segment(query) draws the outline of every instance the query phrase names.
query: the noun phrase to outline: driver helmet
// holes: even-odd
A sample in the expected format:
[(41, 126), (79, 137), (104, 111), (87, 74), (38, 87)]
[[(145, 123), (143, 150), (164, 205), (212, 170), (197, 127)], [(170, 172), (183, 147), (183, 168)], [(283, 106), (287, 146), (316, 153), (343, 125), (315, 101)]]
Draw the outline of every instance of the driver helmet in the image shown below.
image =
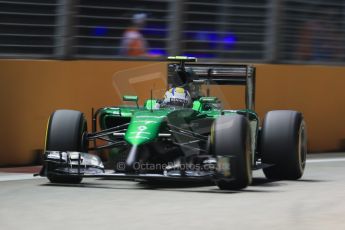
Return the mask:
[(172, 88), (167, 91), (166, 92), (164, 96), (163, 105), (167, 107), (190, 107), (192, 103), (190, 94), (189, 93), (186, 89), (179, 87), (175, 87), (177, 88)]

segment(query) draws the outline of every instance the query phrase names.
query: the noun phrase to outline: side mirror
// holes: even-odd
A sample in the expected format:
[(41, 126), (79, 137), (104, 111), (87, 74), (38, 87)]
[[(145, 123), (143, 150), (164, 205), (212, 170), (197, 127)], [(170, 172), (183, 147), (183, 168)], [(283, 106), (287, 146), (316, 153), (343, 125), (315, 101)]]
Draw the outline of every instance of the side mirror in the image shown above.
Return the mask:
[(138, 101), (138, 96), (124, 95), (123, 97), (123, 101), (135, 102), (138, 108), (139, 108)]
[(213, 103), (217, 102), (217, 97), (202, 97), (198, 100), (200, 100), (200, 102), (207, 103), (208, 102), (209, 103)]

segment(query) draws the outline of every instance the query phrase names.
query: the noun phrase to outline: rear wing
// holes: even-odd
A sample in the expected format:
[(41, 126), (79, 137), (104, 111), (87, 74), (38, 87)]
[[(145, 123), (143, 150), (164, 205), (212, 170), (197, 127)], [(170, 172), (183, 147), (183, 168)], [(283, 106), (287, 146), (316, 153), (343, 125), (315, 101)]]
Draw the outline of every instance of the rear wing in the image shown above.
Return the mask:
[[(246, 108), (251, 110), (255, 110), (255, 67), (250, 65), (217, 64), (197, 63), (187, 63), (182, 62), (178, 63), (168, 63), (168, 84), (174, 87), (183, 85), (188, 83), (192, 83), (205, 82), (206, 84), (225, 85), (245, 86), (245, 94)], [(171, 59), (168, 60), (172, 61)]]

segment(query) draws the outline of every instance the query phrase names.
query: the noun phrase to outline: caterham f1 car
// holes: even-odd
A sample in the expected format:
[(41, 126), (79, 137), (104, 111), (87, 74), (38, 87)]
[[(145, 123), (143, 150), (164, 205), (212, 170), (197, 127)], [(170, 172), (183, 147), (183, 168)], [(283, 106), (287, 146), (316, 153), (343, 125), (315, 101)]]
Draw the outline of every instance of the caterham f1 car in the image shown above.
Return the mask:
[[(157, 181), (165, 180), (180, 181), (213, 181), (220, 189), (235, 190), (246, 188), (252, 181), (252, 170), (262, 169), (267, 178), (280, 180), (284, 179), (297, 180), (303, 175), (306, 159), (306, 128), (302, 113), (296, 111), (286, 110), (271, 111), (267, 113), (261, 125), (257, 114), (254, 110), (255, 100), (255, 67), (248, 65), (241, 65), (196, 63), (196, 58), (176, 56), (168, 58), (168, 90), (163, 100), (158, 98), (148, 98), (142, 107), (138, 105), (138, 96), (124, 95), (122, 99), (134, 105), (113, 106), (101, 108), (92, 113), (92, 128), (88, 129), (87, 122), (82, 112), (71, 110), (58, 110), (52, 113), (48, 121), (45, 144), (44, 163), (39, 175), (47, 177), (51, 183), (80, 183), (84, 177), (95, 177), (128, 180)], [(200, 88), (215, 84), (245, 86), (245, 108), (238, 110), (223, 109), (219, 98), (212, 96), (208, 87), (206, 95)], [(116, 155), (110, 162), (103, 162), (96, 152), (107, 149)]]

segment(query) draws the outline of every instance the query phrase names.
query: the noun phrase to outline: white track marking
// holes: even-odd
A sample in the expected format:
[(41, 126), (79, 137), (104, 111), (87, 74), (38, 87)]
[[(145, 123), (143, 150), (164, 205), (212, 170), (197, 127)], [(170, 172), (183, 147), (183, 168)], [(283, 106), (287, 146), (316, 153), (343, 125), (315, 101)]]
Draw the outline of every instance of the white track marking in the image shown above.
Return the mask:
[(307, 160), (307, 163), (319, 163), (334, 162), (341, 162), (345, 161), (345, 158), (326, 158), (324, 159), (311, 159)]
[(15, 173), (0, 173), (0, 182), (9, 181), (25, 180), (36, 179), (43, 178), (41, 177), (34, 177), (33, 174), (29, 174)]

